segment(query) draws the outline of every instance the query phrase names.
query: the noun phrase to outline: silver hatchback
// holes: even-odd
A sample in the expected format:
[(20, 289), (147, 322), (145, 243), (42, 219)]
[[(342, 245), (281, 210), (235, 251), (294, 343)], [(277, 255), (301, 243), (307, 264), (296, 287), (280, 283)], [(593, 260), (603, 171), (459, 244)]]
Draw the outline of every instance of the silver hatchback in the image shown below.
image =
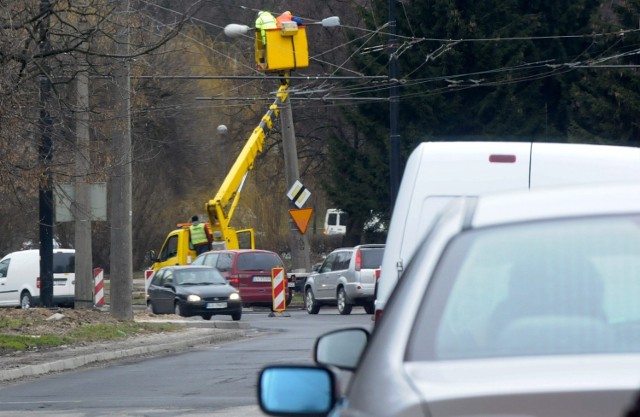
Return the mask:
[(328, 255), (317, 272), (309, 276), (305, 284), (305, 308), (309, 314), (317, 314), (322, 305), (336, 305), (340, 314), (347, 315), (351, 313), (353, 305), (363, 306), (367, 314), (372, 314), (374, 310), (374, 304), (375, 298), (374, 294), (376, 281), (380, 274), (380, 269), (385, 244), (364, 244), (353, 247), (340, 248), (335, 250)]
[[(624, 417), (638, 396), (640, 383), (640, 185), (581, 187), (462, 198), (452, 204), (417, 248), (371, 335), (366, 328), (343, 328), (318, 339), (315, 350), (316, 367), (277, 364), (263, 369), (259, 378), (259, 400), (262, 409), (271, 415), (285, 416), (456, 417), (520, 416), (535, 417)], [(345, 381), (335, 367), (350, 372), (344, 396), (334, 383)], [(305, 389), (291, 396), (291, 390), (300, 386), (303, 380)]]

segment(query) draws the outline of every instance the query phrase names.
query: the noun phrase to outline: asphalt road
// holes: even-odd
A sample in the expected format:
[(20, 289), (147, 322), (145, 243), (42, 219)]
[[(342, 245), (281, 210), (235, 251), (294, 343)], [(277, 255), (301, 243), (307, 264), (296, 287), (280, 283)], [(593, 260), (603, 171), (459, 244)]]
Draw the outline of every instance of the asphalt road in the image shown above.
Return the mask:
[(304, 310), (288, 310), (288, 316), (269, 317), (268, 312), (246, 312), (241, 320), (250, 324), (246, 338), (233, 342), (198, 347), (188, 352), (144, 359), (132, 359), (109, 363), (104, 367), (54, 374), (6, 385), (0, 388), (0, 417), (11, 416), (97, 417), (104, 416), (132, 417), (207, 416), (215, 417), (238, 416), (263, 416), (256, 403), (256, 383), (259, 370), (265, 365), (276, 363), (311, 363), (311, 350), (318, 335), (337, 328), (355, 326), (372, 327), (371, 317), (356, 307), (350, 316), (340, 316), (335, 308), (323, 308), (319, 315), (308, 315)]

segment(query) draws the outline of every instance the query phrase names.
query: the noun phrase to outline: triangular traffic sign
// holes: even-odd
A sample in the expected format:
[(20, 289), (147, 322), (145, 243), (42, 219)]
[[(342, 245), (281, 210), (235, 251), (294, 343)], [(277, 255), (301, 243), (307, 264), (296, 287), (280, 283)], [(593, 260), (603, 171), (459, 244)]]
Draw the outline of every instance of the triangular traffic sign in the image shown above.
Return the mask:
[(297, 227), (301, 234), (304, 234), (306, 231), (311, 217), (313, 213), (313, 208), (306, 208), (302, 209), (294, 209), (288, 210)]

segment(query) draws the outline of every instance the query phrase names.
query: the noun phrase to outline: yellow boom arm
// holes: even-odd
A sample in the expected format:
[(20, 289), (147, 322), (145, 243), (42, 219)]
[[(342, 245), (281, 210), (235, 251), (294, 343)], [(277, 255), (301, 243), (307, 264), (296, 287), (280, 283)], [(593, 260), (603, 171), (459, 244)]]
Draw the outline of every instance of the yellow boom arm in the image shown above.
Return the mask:
[[(289, 77), (283, 77), (276, 99), (253, 132), (235, 161), (214, 198), (207, 202), (205, 208), (207, 212), (214, 242), (225, 242), (227, 247), (232, 249), (239, 248), (238, 238), (235, 230), (229, 225), (238, 202), (242, 187), (249, 170), (253, 169), (254, 162), (258, 154), (262, 152), (265, 139), (272, 129), (273, 125), (279, 114), (279, 105), (288, 99)], [(252, 238), (251, 247), (255, 246)]]

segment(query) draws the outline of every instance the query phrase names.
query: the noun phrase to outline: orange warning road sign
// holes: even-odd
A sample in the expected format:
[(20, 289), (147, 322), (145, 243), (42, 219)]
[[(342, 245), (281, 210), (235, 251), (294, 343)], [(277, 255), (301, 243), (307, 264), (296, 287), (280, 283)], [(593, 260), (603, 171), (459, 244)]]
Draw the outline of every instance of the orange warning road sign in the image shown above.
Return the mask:
[(313, 208), (306, 208), (302, 209), (295, 209), (289, 210), (290, 214), (301, 234), (304, 234), (306, 231), (311, 217), (313, 213)]

